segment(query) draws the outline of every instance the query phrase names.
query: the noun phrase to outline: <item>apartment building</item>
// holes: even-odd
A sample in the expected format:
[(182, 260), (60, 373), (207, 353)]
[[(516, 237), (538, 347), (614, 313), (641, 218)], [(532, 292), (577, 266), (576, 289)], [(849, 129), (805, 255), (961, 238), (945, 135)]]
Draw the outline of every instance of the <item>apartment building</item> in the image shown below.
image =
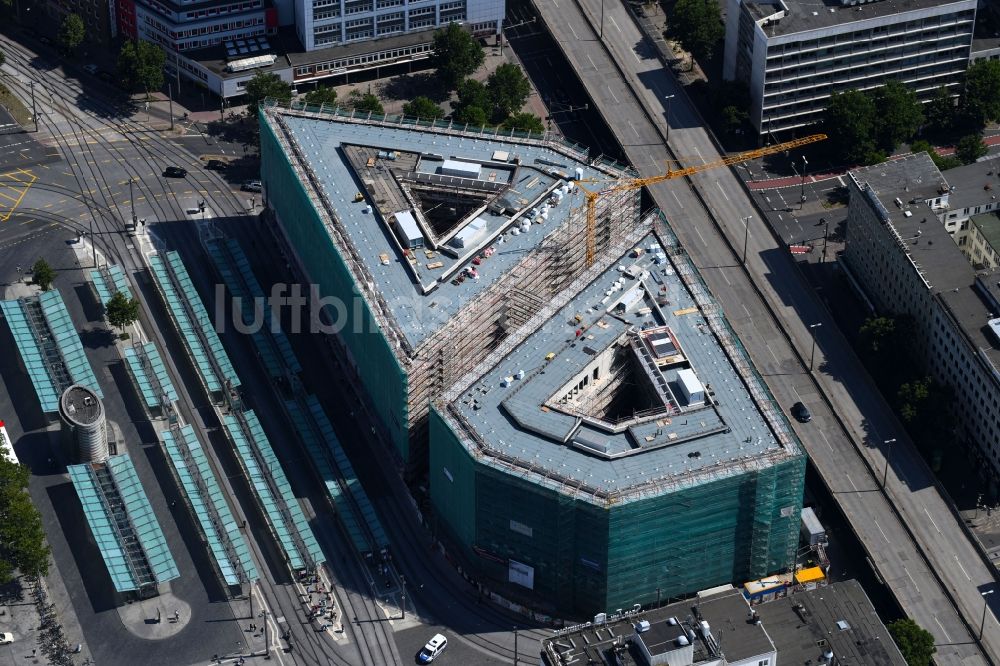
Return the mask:
[[(844, 266), (877, 312), (911, 315), (916, 325), (916, 345), (927, 372), (938, 381), (951, 386), (955, 394), (956, 442), (964, 442), (986, 476), (995, 482), (1000, 479), (1000, 308), (1000, 271), (974, 268), (940, 220), (958, 220), (971, 207), (954, 195), (979, 186), (960, 181), (960, 188), (951, 188), (925, 152), (907, 158), (849, 172), (848, 185), (850, 196)], [(993, 203), (989, 189), (979, 189), (980, 198)]]
[[(136, 37), (159, 44), (168, 53), (182, 53), (239, 40), (264, 36), (269, 24), (272, 29), (277, 29), (277, 10), (273, 7), (265, 9), (265, 0), (181, 0), (177, 2), (166, 0), (133, 0), (134, 8)], [(128, 11), (122, 13), (124, 19)]]
[(47, 23), (58, 26), (70, 14), (77, 14), (83, 21), (86, 33), (86, 40), (82, 49), (86, 50), (88, 44), (99, 45), (108, 45), (116, 35), (115, 0), (43, 0), (37, 3), (23, 3), (22, 16), (28, 21), (36, 24)]
[(747, 83), (751, 96), (750, 120), (761, 136), (797, 129), (820, 121), (831, 93), (847, 90), (876, 88), (891, 79), (900, 80), (916, 91), (921, 99), (929, 99), (942, 85), (957, 93), (970, 56), (977, 4), (976, 0), (887, 0), (861, 3), (857, 0), (843, 0), (818, 3), (807, 0), (728, 0), (723, 78)]

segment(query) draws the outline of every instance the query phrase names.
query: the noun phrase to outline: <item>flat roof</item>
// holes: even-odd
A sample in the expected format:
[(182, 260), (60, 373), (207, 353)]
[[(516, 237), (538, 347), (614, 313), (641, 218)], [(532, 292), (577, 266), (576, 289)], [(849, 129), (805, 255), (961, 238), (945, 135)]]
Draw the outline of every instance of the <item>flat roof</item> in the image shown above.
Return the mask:
[(949, 203), (951, 211), (958, 211), (983, 205), (995, 200), (1000, 193), (1000, 162), (997, 161), (1000, 155), (950, 169), (942, 173), (942, 177), (947, 181), (950, 187)]
[[(577, 187), (563, 197), (560, 204), (550, 209), (543, 224), (532, 224), (526, 233), (511, 227), (540, 204), (579, 167), (584, 177), (605, 181), (622, 173), (591, 165), (582, 152), (548, 141), (476, 135), (448, 130), (361, 122), (338, 116), (293, 112), (272, 107), (264, 116), (271, 122), (272, 114), (279, 113), (293, 138), (313, 171), (338, 218), (340, 228), (350, 240), (374, 282), (402, 334), (414, 348), (486, 290), (564, 222), (572, 210), (585, 202)], [(418, 187), (449, 196), (460, 196), (471, 208), (463, 224), (478, 216), (487, 227), (469, 247), (458, 248), (444, 242), (436, 252), (427, 247), (405, 255), (383, 213), (399, 211), (400, 202), (430, 216), (433, 205), (422, 206), (413, 198)], [(439, 166), (448, 158), (485, 165), (479, 179), (442, 175)], [(492, 203), (509, 206), (504, 213), (491, 206), (477, 213), (481, 204)], [(496, 151), (508, 152), (511, 162), (494, 161)], [(396, 158), (379, 157), (379, 153), (395, 152)], [(474, 270), (476, 278), (461, 275), (468, 269)], [(492, 253), (487, 260), (480, 257), (489, 247)], [(356, 201), (357, 193), (364, 193), (364, 201)], [(285, 156), (297, 164), (294, 153)]]
[[(594, 622), (561, 631), (542, 641), (542, 651), (550, 665), (573, 663), (615, 663), (614, 658), (608, 658), (616, 641), (625, 640), (628, 648), (619, 654), (622, 666), (632, 666), (645, 663), (634, 643), (640, 637), (652, 654), (660, 654), (677, 649), (676, 639), (682, 635), (689, 637), (691, 660), (678, 662), (694, 664), (715, 663), (718, 658), (715, 647), (719, 646), (729, 664), (759, 656), (769, 656), (775, 648), (764, 626), (748, 621), (750, 607), (741, 593), (733, 588), (703, 597), (696, 597), (651, 610), (608, 617), (602, 622)], [(711, 647), (700, 630), (700, 621), (708, 622), (710, 633), (717, 643)], [(648, 629), (638, 634), (636, 628), (643, 621), (650, 623)], [(562, 655), (562, 661), (557, 661), (556, 655)]]
[(874, 666), (905, 666), (905, 661), (861, 586), (856, 580), (848, 580), (812, 590), (799, 592), (755, 607), (764, 627), (778, 651), (778, 663), (787, 666), (819, 664), (824, 650), (831, 650), (840, 663)]
[[(539, 484), (560, 476), (585, 485), (594, 493), (637, 495), (652, 483), (665, 488), (736, 473), (749, 464), (768, 464), (791, 453), (782, 446), (744, 384), (744, 370), (737, 370), (658, 238), (645, 227), (634, 235), (636, 251), (604, 260), (611, 265), (563, 305), (544, 311), (525, 327), (523, 337), (504, 358), (495, 352), (442, 399), (467, 446), (483, 444), (503, 458), (495, 463), (508, 470), (512, 464), (528, 469)], [(626, 363), (633, 366), (627, 384), (647, 383), (650, 408), (644, 413), (627, 412), (613, 418), (588, 412), (587, 387), (597, 390), (615, 377), (603, 368)], [(655, 369), (652, 355), (642, 351), (641, 330), (661, 331), (667, 326), (682, 353), (668, 357), (669, 364)], [(693, 370), (706, 390), (707, 401), (686, 405), (677, 383), (677, 371), (684, 366)], [(628, 297), (636, 287), (644, 293), (638, 301)], [(617, 305), (632, 302), (623, 313)], [(585, 390), (577, 390), (586, 376)]]
[[(907, 20), (901, 14), (922, 10), (937, 9), (939, 14), (976, 8), (976, 0), (959, 0), (955, 2), (943, 2), (939, 0), (884, 0), (845, 7), (839, 0), (775, 0), (775, 2), (746, 2), (748, 9), (755, 19), (759, 20), (780, 11), (783, 4), (787, 11), (783, 18), (766, 26), (765, 31), (769, 38), (780, 37), (869, 20), (877, 20), (878, 24)], [(889, 22), (890, 17), (896, 17)]]
[(975, 215), (971, 217), (971, 223), (976, 226), (979, 232), (990, 247), (996, 251), (1000, 252), (1000, 216), (996, 211), (985, 214)]
[(65, 390), (60, 399), (60, 406), (62, 414), (68, 419), (79, 425), (89, 425), (97, 421), (104, 411), (99, 398), (95, 392), (86, 387), (74, 384)]

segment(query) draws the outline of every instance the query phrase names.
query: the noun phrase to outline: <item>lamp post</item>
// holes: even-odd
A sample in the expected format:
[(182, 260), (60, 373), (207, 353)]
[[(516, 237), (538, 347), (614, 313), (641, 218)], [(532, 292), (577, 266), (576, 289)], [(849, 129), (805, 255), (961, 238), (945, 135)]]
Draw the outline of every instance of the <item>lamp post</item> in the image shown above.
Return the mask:
[(603, 39), (604, 16), (604, 0), (601, 0), (601, 9), (600, 32), (600, 39), (604, 40)]
[(812, 373), (814, 366), (814, 361), (816, 345), (816, 331), (815, 329), (822, 326), (822, 323), (815, 323), (808, 326), (812, 335), (812, 341), (810, 359), (810, 364), (809, 369)]
[(31, 96), (32, 110), (32, 118), (34, 125), (34, 129), (37, 134), (38, 128), (38, 124), (37, 113), (34, 90), (34, 81), (29, 81), (29, 87)]
[(132, 227), (134, 230), (137, 226), (137, 217), (135, 212), (134, 199), (134, 181), (135, 181), (134, 177), (129, 180), (130, 192), (131, 220)]
[(406, 610), (405, 606), (406, 600), (406, 584), (405, 577), (400, 573), (401, 593), (401, 619), (405, 620), (406, 614)]
[(825, 261), (827, 250), (827, 244), (829, 227), (829, 223), (825, 218), (821, 218), (820, 222), (824, 224), (824, 228), (823, 247), (821, 258), (821, 263), (825, 263)]
[(891, 452), (892, 444), (896, 442), (896, 438), (893, 438), (884, 440), (883, 444), (886, 446), (885, 461), (882, 486), (885, 491), (887, 480), (887, 476)]
[(806, 173), (806, 168), (808, 163), (804, 155), (802, 157), (802, 169), (800, 183), (800, 210), (806, 199), (804, 192), (804, 188)]
[(666, 141), (669, 141), (670, 125), (669, 110), (670, 112), (670, 100), (674, 98), (676, 94), (672, 94), (664, 96), (665, 104), (665, 112), (667, 124)]
[(518, 662), (518, 630), (516, 626), (513, 628), (514, 638), (514, 645), (513, 662), (514, 666), (517, 666)]
[(985, 621), (987, 606), (988, 606), (986, 597), (996, 591), (994, 590), (987, 590), (989, 591), (980, 592), (984, 600), (984, 604), (982, 617), (980, 630), (979, 633), (979, 640), (981, 641), (983, 637)]
[(753, 218), (749, 214), (746, 218), (741, 218), (745, 225), (745, 236), (744, 241), (742, 258), (742, 262), (744, 266), (746, 265), (747, 251), (748, 247), (749, 227), (749, 221)]

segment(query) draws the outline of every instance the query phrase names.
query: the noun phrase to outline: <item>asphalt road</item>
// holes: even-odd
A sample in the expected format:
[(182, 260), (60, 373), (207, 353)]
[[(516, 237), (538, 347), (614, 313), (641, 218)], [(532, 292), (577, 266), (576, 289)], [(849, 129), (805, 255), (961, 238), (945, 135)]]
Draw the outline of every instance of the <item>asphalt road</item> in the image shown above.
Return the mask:
[[(842, 506), (871, 559), (906, 613), (934, 634), (940, 659), (948, 663), (984, 663), (972, 637), (983, 610), (981, 591), (992, 589), (994, 578), (959, 525), (922, 459), (907, 439), (824, 307), (804, 283), (787, 255), (761, 223), (761, 217), (731, 169), (715, 169), (682, 181), (667, 181), (650, 189), (655, 202), (667, 215), (778, 400), (784, 406), (803, 400), (815, 416), (812, 424), (795, 426), (822, 478)], [(557, 3), (534, 2), (536, 7), (635, 166), (644, 175), (657, 175), (675, 154), (685, 165), (717, 160), (718, 153), (686, 95), (656, 57), (622, 4), (606, 3), (603, 45), (596, 36), (601, 10), (601, 0), (561, 0)], [(991, 659), (1000, 654), (1000, 627), (991, 613), (986, 622), (984, 641)], [(885, 460), (882, 441), (895, 438), (888, 481), (889, 497), (878, 491)], [(817, 332), (815, 382), (807, 369), (813, 331)], [(751, 215), (746, 270), (740, 265), (747, 215)], [(707, 204), (707, 212), (692, 188), (696, 187)], [(671, 154), (663, 146), (668, 131)]]

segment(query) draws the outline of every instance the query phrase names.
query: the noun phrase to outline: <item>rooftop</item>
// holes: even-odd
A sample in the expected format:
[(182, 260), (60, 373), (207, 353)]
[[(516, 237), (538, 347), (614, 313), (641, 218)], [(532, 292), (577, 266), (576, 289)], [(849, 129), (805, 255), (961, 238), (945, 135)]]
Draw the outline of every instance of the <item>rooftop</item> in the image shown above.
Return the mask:
[(446, 397), (449, 414), (457, 416), (465, 435), (503, 456), (503, 465), (519, 464), (544, 483), (551, 477), (565, 477), (585, 485), (593, 493), (637, 493), (646, 486), (666, 481), (697, 483), (787, 455), (744, 383), (749, 369), (738, 370), (679, 273), (681, 269), (648, 228), (644, 237), (637, 233), (634, 248), (624, 256), (606, 258), (611, 265), (563, 304), (555, 304), (529, 324), (506, 357), (496, 352), (469, 376), (478, 378), (457, 384)]
[(60, 401), (60, 411), (67, 418), (79, 425), (88, 425), (97, 421), (103, 412), (103, 407), (99, 398), (94, 391), (80, 385), (72, 385), (63, 392)]
[(949, 169), (941, 175), (950, 185), (949, 204), (951, 211), (962, 211), (967, 208), (973, 208), (994, 201), (1000, 193), (1000, 166), (995, 157)]
[(867, 666), (905, 666), (905, 662), (860, 584), (853, 579), (835, 584), (797, 593), (755, 607), (765, 629), (777, 648), (779, 665), (794, 666), (820, 663), (823, 650), (831, 650), (842, 664), (863, 664)]
[(977, 229), (989, 246), (996, 251), (1000, 251), (1000, 215), (996, 212), (991, 212), (986, 214), (974, 215), (970, 218), (971, 222)]
[[(786, 9), (784, 16), (765, 25), (765, 31), (769, 38), (781, 37), (865, 21), (884, 24), (889, 16), (935, 8), (940, 13), (976, 8), (976, 0), (959, 0), (955, 2), (943, 2), (939, 0), (884, 0), (846, 6), (839, 0), (776, 0), (772, 2), (751, 0), (745, 3), (755, 20), (762, 20)], [(858, 26), (850, 29), (862, 29)]]
[[(775, 649), (765, 627), (748, 621), (750, 606), (738, 590), (728, 589), (721, 592), (668, 605), (654, 610), (607, 617), (603, 621), (590, 623), (559, 632), (555, 637), (542, 641), (542, 649), (548, 664), (589, 663), (616, 663), (611, 656), (617, 643), (621, 644), (618, 653), (622, 666), (646, 664), (635, 641), (640, 638), (652, 655), (676, 652), (668, 663), (685, 664), (716, 663), (719, 647), (728, 663), (732, 663), (758, 656), (769, 656)], [(703, 632), (701, 622), (708, 622), (708, 637)]]
[(357, 122), (343, 117), (277, 111), (308, 165), (314, 173), (364, 267), (407, 342), (414, 347), (459, 312), (462, 306), (478, 297), (561, 224), (583, 203), (583, 197), (568, 179), (577, 174), (602, 181), (622, 175), (608, 168), (590, 165), (583, 153), (550, 141), (498, 137), (438, 129)]

